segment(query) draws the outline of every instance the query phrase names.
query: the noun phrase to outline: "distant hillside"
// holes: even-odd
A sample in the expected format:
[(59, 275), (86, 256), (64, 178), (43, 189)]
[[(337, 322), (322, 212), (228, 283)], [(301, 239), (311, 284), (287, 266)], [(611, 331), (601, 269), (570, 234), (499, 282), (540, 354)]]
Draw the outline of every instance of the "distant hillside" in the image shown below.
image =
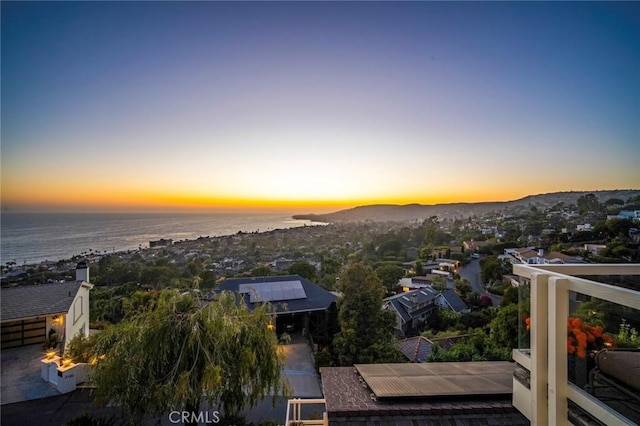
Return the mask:
[(503, 202), (460, 203), (425, 205), (420, 204), (398, 205), (375, 205), (361, 206), (326, 214), (320, 214), (294, 215), (293, 219), (300, 219), (324, 222), (395, 221), (401, 222), (410, 221), (421, 221), (431, 216), (448, 217), (467, 217), (473, 215), (481, 215), (492, 211), (522, 207), (533, 205), (541, 209), (548, 208), (562, 201), (565, 205), (576, 204), (579, 197), (588, 194), (595, 194), (601, 203), (612, 198), (626, 200), (630, 197), (640, 195), (640, 190), (609, 190), (605, 191), (580, 191), (560, 192), (527, 196), (518, 200)]

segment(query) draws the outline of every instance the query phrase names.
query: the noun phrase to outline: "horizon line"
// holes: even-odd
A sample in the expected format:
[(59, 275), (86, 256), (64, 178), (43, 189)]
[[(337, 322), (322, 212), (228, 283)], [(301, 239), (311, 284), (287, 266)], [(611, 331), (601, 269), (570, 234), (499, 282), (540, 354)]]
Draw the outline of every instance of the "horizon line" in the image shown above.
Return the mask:
[(196, 206), (189, 205), (155, 206), (116, 206), (112, 207), (102, 206), (88, 206), (84, 207), (72, 206), (52, 206), (48, 205), (34, 206), (20, 206), (12, 207), (4, 206), (0, 209), (0, 213), (17, 213), (90, 214), (160, 214), (283, 214), (302, 215), (325, 214), (369, 206), (436, 206), (462, 204), (485, 204), (514, 202), (532, 197), (555, 194), (613, 192), (624, 191), (640, 191), (640, 188), (629, 188), (627, 189), (568, 190), (531, 194), (506, 200), (460, 201), (452, 201), (432, 203), (410, 202), (391, 202), (375, 201), (365, 204), (358, 203), (350, 204), (336, 202), (336, 205), (326, 205), (330, 203), (315, 205), (294, 205), (288, 204), (280, 206), (264, 206), (258, 205), (250, 207), (246, 205)]

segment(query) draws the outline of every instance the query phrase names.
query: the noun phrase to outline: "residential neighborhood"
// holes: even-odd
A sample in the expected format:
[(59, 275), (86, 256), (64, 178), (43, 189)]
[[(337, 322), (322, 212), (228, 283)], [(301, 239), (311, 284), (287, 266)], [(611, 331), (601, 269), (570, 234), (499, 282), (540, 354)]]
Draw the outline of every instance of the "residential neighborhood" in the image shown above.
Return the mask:
[[(344, 402), (346, 398), (362, 398), (353, 386), (356, 381), (367, 385), (370, 415), (388, 415), (385, 403), (388, 397), (372, 364), (399, 373), (402, 364), (441, 364), (438, 378), (463, 373), (470, 383), (485, 383), (484, 369), (495, 369), (495, 389), (489, 387), (493, 401), (483, 414), (494, 419), (500, 413), (513, 424), (528, 424), (529, 414), (515, 398), (517, 386), (512, 388), (513, 350), (521, 347), (528, 338), (529, 280), (519, 268), (572, 267), (637, 263), (639, 250), (636, 237), (640, 219), (621, 207), (636, 206), (640, 201), (637, 197), (619, 203), (605, 200), (589, 210), (558, 204), (543, 209), (534, 205), (511, 211), (500, 210), (474, 217), (441, 219), (433, 216), (421, 222), (348, 222), (181, 241), (157, 240), (137, 250), (111, 253), (83, 253), (71, 259), (32, 265), (3, 264), (2, 287), (2, 405), (7, 413), (24, 401), (73, 393), (95, 386), (90, 372), (107, 353), (82, 358), (80, 349), (131, 321), (143, 321), (147, 311), (168, 297), (188, 298), (198, 310), (175, 314), (184, 319), (201, 309), (221, 309), (227, 294), (232, 296), (240, 308), (252, 313), (284, 355), (284, 364), (274, 364), (293, 393), (288, 396), (320, 401), (332, 424), (347, 423), (362, 406)], [(424, 420), (447, 414), (441, 407), (425, 402), (433, 395), (482, 422), (471, 408), (483, 393), (442, 384), (429, 370), (406, 366), (407, 373), (431, 386), (441, 383), (438, 393), (410, 390), (401, 378), (397, 384), (403, 391), (393, 397), (396, 411), (410, 417), (409, 400), (424, 398)], [(640, 328), (638, 309), (601, 318), (607, 332), (623, 341), (628, 332)], [(574, 297), (569, 298), (572, 315), (591, 315), (602, 303)], [(245, 404), (239, 413), (252, 422), (265, 420), (264, 406)], [(271, 414), (276, 422), (302, 402), (290, 402), (282, 395)], [(627, 275), (608, 283), (638, 292), (637, 276)], [(455, 402), (462, 392), (464, 402)]]

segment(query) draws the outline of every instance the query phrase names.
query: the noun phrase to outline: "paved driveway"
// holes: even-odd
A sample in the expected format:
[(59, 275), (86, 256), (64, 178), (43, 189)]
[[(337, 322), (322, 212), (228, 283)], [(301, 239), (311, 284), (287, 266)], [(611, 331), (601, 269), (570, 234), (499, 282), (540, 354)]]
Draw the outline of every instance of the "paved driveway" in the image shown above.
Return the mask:
[(7, 349), (0, 351), (1, 364), (0, 401), (1, 405), (61, 395), (55, 387), (41, 379), (41, 365), (40, 361), (43, 357), (43, 352), (40, 345), (32, 345), (23, 347)]
[[(320, 378), (315, 369), (313, 357), (308, 344), (300, 335), (292, 335), (292, 343), (279, 346), (285, 356), (285, 365), (282, 373), (291, 387), (291, 397), (304, 399), (317, 398), (323, 398)], [(270, 396), (248, 409), (243, 413), (249, 421), (257, 422), (267, 420), (272, 420), (279, 424), (283, 424), (286, 416), (287, 399), (279, 397), (273, 402)], [(321, 418), (324, 409), (324, 405), (307, 405), (302, 408), (303, 418)]]
[(284, 345), (280, 346), (286, 357), (283, 374), (292, 387), (292, 397), (301, 398), (322, 398), (321, 383), (320, 378), (315, 369), (314, 362), (310, 348), (306, 341), (300, 336), (295, 336), (290, 345)]

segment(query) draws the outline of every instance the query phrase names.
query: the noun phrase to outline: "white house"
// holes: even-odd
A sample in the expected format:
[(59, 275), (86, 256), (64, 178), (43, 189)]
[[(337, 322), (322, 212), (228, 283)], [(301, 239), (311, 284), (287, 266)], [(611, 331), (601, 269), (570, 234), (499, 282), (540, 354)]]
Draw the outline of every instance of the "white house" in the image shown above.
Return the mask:
[(0, 298), (1, 307), (0, 316), (3, 349), (14, 347), (38, 344), (42, 344), (52, 331), (57, 334), (61, 352), (65, 344), (78, 333), (89, 334), (89, 292), (93, 286), (89, 281), (89, 271), (86, 262), (80, 262), (76, 270), (76, 280), (69, 282), (22, 286), (1, 289)]
[(622, 210), (616, 215), (607, 215), (607, 220), (616, 219), (618, 219), (625, 220), (625, 219), (637, 221), (640, 220), (640, 210)]
[(607, 245), (601, 244), (584, 244), (584, 250), (594, 255), (599, 255), (601, 251), (605, 249)]

